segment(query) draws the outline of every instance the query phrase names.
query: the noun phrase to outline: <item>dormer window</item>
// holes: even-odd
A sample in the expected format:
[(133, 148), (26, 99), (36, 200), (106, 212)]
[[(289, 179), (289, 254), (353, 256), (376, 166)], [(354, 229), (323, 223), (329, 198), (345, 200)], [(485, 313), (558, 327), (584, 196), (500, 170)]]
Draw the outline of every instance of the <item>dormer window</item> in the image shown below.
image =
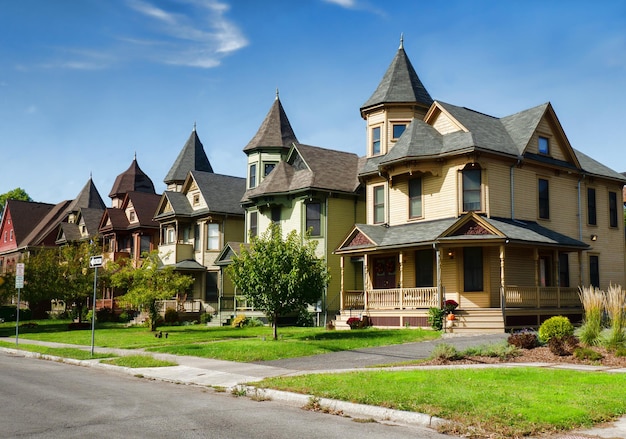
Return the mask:
[(200, 203), (200, 198), (199, 194), (193, 194), (193, 205), (196, 206)]
[(539, 136), (538, 141), (538, 152), (541, 154), (545, 155), (549, 155), (550, 151), (549, 139), (547, 137)]
[(392, 131), (393, 136), (393, 140), (397, 140), (404, 132), (406, 128), (407, 125), (404, 123), (400, 124), (393, 124)]
[(371, 132), (372, 138), (372, 155), (377, 155), (381, 154), (381, 128), (379, 127), (374, 127)]
[(131, 222), (135, 222), (136, 220), (136, 216), (135, 211), (131, 210), (129, 213), (129, 221)]

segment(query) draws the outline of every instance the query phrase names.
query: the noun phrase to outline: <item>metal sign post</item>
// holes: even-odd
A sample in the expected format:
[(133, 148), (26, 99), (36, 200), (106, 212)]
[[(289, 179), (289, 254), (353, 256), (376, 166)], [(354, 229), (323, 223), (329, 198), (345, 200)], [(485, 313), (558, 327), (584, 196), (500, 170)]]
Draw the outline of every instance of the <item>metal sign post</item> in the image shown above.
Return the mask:
[(19, 320), (21, 296), (21, 290), (24, 284), (24, 263), (17, 263), (16, 267), (15, 286), (18, 292), (16, 312), (16, 347), (18, 347), (19, 341)]
[(96, 303), (97, 281), (97, 277), (98, 267), (102, 267), (103, 261), (103, 255), (97, 256), (91, 256), (89, 264), (90, 268), (95, 268), (94, 275), (93, 293), (92, 314), (92, 324), (91, 347), (91, 356), (95, 355), (94, 354), (95, 331), (96, 309)]

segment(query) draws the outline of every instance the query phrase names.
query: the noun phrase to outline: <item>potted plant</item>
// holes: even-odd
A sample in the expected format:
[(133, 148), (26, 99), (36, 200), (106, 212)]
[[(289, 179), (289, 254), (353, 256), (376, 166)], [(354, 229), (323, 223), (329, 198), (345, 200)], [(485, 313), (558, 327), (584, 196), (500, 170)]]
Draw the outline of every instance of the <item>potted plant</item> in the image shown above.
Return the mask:
[(350, 317), (347, 321), (346, 323), (350, 326), (351, 329), (358, 329), (360, 326), (361, 322), (360, 318), (356, 317)]
[(454, 310), (458, 307), (458, 303), (455, 301), (450, 299), (445, 301), (443, 307), (444, 312), (446, 315), (447, 320), (455, 320)]

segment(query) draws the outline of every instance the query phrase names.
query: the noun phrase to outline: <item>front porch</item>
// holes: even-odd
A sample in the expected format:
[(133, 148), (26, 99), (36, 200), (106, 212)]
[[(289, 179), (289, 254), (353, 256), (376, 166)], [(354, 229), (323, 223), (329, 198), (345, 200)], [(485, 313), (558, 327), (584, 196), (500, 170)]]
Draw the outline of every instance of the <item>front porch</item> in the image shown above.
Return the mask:
[(567, 287), (546, 287), (506, 285), (500, 293), (501, 304), (497, 307), (477, 307), (458, 292), (446, 293), (443, 287), (441, 297), (436, 287), (347, 290), (341, 294), (342, 311), (335, 322), (338, 329), (348, 329), (344, 322), (349, 318), (367, 315), (374, 326), (388, 328), (411, 327), (431, 327), (428, 323), (428, 309), (432, 307), (440, 308), (441, 300), (451, 299), (459, 303), (459, 308), (454, 312), (457, 318), (453, 326), (447, 330), (454, 332), (497, 332), (532, 327), (536, 328), (546, 319), (555, 315), (566, 315), (574, 324), (582, 320), (583, 311), (577, 288)]

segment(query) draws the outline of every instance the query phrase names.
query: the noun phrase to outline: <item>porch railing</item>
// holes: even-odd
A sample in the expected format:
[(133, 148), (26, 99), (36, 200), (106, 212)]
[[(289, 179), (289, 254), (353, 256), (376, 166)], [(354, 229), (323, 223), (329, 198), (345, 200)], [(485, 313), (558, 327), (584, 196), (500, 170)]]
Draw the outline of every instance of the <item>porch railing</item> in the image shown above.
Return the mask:
[(439, 303), (437, 287), (419, 287), (417, 288), (374, 289), (363, 291), (348, 290), (343, 292), (343, 305), (344, 309), (411, 309), (437, 307)]
[(545, 308), (578, 307), (582, 306), (578, 293), (578, 289), (570, 287), (536, 287), (514, 286), (510, 285), (505, 287), (504, 294), (504, 306), (508, 308)]
[(188, 300), (184, 301), (172, 299), (173, 300), (162, 300), (158, 302), (159, 312), (163, 313), (169, 308), (175, 309), (179, 312), (192, 312), (199, 313), (202, 308), (202, 302), (199, 300)]
[(221, 311), (254, 311), (255, 309), (245, 296), (226, 296), (220, 298), (220, 307)]

